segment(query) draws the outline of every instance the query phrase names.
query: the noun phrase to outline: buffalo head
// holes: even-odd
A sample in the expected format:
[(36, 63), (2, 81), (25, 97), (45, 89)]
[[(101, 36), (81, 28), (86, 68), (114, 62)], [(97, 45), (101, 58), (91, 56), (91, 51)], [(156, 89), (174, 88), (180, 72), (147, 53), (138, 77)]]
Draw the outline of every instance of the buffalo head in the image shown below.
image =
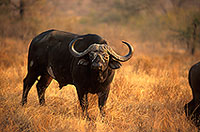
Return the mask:
[[(127, 45), (129, 49), (129, 53), (127, 55), (123, 56), (118, 55), (111, 47), (106, 44), (97, 44), (95, 43), (90, 45), (87, 49), (82, 52), (77, 52), (79, 51), (75, 50), (74, 46), (77, 40), (80, 40), (84, 38), (77, 38), (73, 40), (72, 40), (69, 45), (69, 50), (74, 57), (79, 57), (80, 59), (78, 63), (80, 65), (89, 66), (91, 70), (97, 73), (98, 71), (98, 79), (101, 83), (102, 82), (107, 78), (102, 76), (104, 75), (103, 74), (106, 70), (109, 67), (113, 69), (117, 69), (121, 66), (120, 62), (124, 62), (130, 59), (133, 53), (133, 49), (131, 45), (129, 43), (122, 41), (123, 43)], [(83, 57), (86, 56), (88, 57)]]

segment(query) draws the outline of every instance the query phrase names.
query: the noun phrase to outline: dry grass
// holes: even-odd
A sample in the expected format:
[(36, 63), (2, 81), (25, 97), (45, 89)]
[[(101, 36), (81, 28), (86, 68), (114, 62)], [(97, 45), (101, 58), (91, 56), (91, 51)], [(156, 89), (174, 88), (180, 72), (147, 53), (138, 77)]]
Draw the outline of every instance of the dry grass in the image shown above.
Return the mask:
[[(26, 74), (27, 48), (23, 43), (29, 43), (7, 38), (0, 41), (1, 47), (0, 56), (0, 127), (0, 131), (4, 132), (15, 131), (42, 131), (59, 132), (74, 131), (78, 132), (91, 131), (95, 131), (99, 132), (106, 131), (122, 132), (120, 131), (135, 132), (178, 132), (197, 131), (197, 129), (186, 119), (183, 108), (184, 104), (190, 101), (192, 97), (192, 93), (188, 84), (187, 77), (189, 67), (197, 60), (198, 56), (192, 57), (178, 53), (156, 54), (150, 55), (141, 53), (136, 54), (128, 63), (124, 63), (123, 67), (119, 70), (117, 70), (116, 75), (111, 87), (111, 91), (106, 106), (107, 115), (103, 120), (100, 115), (97, 104), (97, 97), (93, 95), (89, 95), (89, 113), (94, 121), (89, 122), (81, 118), (81, 109), (79, 105), (75, 88), (72, 86), (67, 86), (60, 90), (59, 91), (58, 84), (54, 81), (52, 82), (46, 93), (46, 106), (40, 106), (38, 102), (36, 89), (34, 85), (29, 94), (28, 99), (28, 103), (24, 108), (20, 105), (22, 90), (22, 80)], [(106, 32), (98, 32), (103, 36), (111, 37), (111, 42), (115, 41), (114, 31)], [(122, 34), (118, 39), (125, 38), (130, 38), (130, 36), (126, 36)], [(137, 44), (135, 47), (139, 47)]]

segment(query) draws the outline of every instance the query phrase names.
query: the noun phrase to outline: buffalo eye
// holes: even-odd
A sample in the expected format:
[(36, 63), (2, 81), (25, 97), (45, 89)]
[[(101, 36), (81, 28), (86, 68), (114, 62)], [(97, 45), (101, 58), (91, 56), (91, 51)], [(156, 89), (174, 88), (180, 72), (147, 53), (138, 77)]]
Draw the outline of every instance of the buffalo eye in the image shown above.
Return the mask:
[(91, 61), (94, 57), (94, 53), (90, 53), (89, 55), (89, 59), (91, 59)]

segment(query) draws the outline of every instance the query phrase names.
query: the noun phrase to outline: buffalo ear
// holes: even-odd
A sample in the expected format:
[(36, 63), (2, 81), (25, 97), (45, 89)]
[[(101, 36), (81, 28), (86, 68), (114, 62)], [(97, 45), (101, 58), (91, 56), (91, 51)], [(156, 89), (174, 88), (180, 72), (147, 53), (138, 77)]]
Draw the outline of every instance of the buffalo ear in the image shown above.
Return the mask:
[(109, 66), (113, 69), (117, 69), (121, 67), (122, 66), (121, 63), (115, 60), (111, 59), (109, 62)]
[(88, 62), (87, 60), (82, 58), (82, 60), (81, 58), (78, 62), (78, 66), (79, 65), (87, 66), (89, 64), (89, 60)]

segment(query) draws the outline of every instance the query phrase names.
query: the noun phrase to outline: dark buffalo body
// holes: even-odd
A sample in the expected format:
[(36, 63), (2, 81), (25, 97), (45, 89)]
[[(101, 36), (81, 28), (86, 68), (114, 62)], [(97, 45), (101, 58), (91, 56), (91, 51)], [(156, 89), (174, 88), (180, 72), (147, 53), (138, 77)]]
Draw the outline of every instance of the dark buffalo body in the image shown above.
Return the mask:
[(184, 108), (185, 108), (185, 112), (187, 117), (193, 121), (196, 126), (200, 128), (200, 62), (192, 66), (190, 70), (189, 71), (189, 83), (192, 90), (193, 99), (187, 104), (186, 104)]
[(24, 85), (22, 99), (22, 106), (27, 102), (27, 96), (29, 91), (37, 79), (38, 81), (36, 85), (40, 104), (44, 104), (45, 102), (44, 94), (46, 89), (52, 80), (55, 79), (59, 84), (60, 89), (68, 84), (71, 84), (75, 86), (77, 91), (81, 107), (85, 111), (87, 116), (87, 108), (88, 106), (87, 97), (87, 93), (98, 94), (99, 100), (99, 107), (102, 113), (104, 113), (102, 109), (107, 99), (110, 87), (110, 84), (113, 79), (114, 74), (114, 70), (121, 67), (120, 61), (126, 61), (131, 58), (133, 50), (129, 43), (124, 42), (129, 48), (129, 53), (125, 56), (120, 56), (115, 53), (107, 44), (105, 40), (99, 36), (94, 34), (80, 35), (67, 32), (60, 31), (54, 30), (50, 30), (40, 34), (33, 39), (31, 43), (29, 48), (28, 61), (28, 73), (24, 80)]

